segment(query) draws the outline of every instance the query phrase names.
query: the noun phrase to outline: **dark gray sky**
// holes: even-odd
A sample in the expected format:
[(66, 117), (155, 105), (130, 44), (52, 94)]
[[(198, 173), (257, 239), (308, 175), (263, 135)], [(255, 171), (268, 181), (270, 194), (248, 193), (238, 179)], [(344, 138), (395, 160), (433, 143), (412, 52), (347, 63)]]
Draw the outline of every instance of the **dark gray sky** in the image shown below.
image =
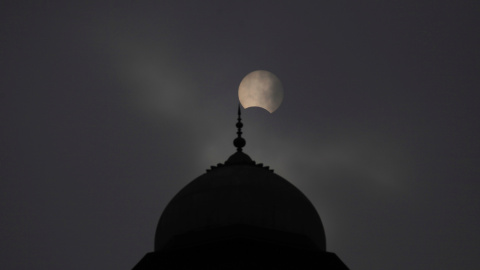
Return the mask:
[(269, 70), (279, 77), (284, 87), (284, 102), (274, 114), (255, 108), (244, 111), (245, 150), (254, 160), (268, 165), (303, 191), (315, 205), (325, 225), (328, 250), (334, 252), (352, 269), (479, 269), (480, 235), (480, 151), (479, 102), (480, 46), (478, 30), (480, 5), (478, 1), (393, 1), (251, 1), (155, 1), (160, 3), (132, 1), (124, 5), (113, 1), (91, 4), (36, 1), (3, 1), (0, 5), (0, 115), (1, 119), (0, 260), (3, 269), (130, 269), (148, 252), (152, 251), (156, 224), (167, 202), (186, 184), (201, 174), (210, 166), (226, 160), (234, 151), (237, 87), (245, 74), (258, 69)]

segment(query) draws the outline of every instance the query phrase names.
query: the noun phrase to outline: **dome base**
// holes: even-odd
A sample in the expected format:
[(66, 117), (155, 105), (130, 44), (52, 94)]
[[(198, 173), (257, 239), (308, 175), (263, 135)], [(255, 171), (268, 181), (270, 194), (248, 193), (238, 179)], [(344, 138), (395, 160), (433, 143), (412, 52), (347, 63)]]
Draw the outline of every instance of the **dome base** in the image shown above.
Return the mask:
[(236, 224), (222, 227), (209, 229), (187, 233), (175, 237), (168, 242), (164, 249), (165, 250), (174, 250), (197, 247), (201, 246), (216, 245), (230, 246), (230, 244), (239, 242), (244, 243), (254, 243), (266, 245), (270, 245), (279, 247), (283, 246), (292, 249), (319, 251), (321, 250), (307, 236), (292, 233), (273, 230), (242, 224)]
[(169, 269), (293, 269), (329, 269), (348, 270), (347, 266), (333, 253), (320, 250), (305, 236), (259, 228), (239, 224), (233, 226), (188, 233), (173, 238), (164, 250), (148, 253), (132, 270)]

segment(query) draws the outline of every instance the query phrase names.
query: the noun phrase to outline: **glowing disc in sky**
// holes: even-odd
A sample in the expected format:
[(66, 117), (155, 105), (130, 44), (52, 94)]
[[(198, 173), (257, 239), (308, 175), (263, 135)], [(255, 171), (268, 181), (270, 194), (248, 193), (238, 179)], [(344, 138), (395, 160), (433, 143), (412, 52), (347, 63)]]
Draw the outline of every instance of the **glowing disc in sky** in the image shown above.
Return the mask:
[(258, 70), (250, 73), (244, 77), (239, 86), (238, 94), (241, 105), (245, 108), (254, 107), (260, 107), (272, 113), (279, 107), (283, 99), (283, 87), (279, 79), (271, 72), (263, 70)]

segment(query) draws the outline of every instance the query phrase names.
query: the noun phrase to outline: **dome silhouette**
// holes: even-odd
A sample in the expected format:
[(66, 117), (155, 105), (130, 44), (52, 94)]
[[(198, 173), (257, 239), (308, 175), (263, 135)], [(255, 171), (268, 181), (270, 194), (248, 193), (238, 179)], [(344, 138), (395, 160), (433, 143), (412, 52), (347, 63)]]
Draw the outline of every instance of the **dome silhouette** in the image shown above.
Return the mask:
[(303, 269), (333, 269), (344, 270), (349, 268), (334, 253), (326, 251), (325, 232), (320, 218), (313, 205), (304, 194), (292, 184), (262, 164), (254, 162), (242, 149), (247, 143), (242, 137), (242, 125), (239, 105), (238, 111), (237, 134), (233, 145), (238, 149), (225, 163), (214, 166), (188, 184), (176, 194), (163, 211), (157, 226), (155, 238), (155, 250), (146, 254), (132, 270), (175, 269)]
[[(304, 241), (310, 241), (310, 248), (325, 251), (325, 234), (321, 220), (313, 205), (304, 194), (289, 182), (261, 164), (256, 164), (248, 155), (239, 151), (234, 154), (223, 164), (217, 165), (185, 186), (171, 201), (164, 210), (157, 227), (155, 241), (155, 251), (177, 247), (179, 236), (213, 230), (217, 231), (223, 228), (236, 228), (240, 226), (254, 228), (259, 231), (258, 235), (266, 241), (278, 241), (279, 237), (268, 234), (259, 233), (262, 229), (272, 232), (285, 233), (299, 237), (304, 237)], [(290, 241), (286, 237), (281, 237), (282, 241)], [(191, 240), (184, 244), (195, 245)], [(210, 241), (213, 235), (208, 235)], [(187, 239), (195, 239), (193, 236)]]

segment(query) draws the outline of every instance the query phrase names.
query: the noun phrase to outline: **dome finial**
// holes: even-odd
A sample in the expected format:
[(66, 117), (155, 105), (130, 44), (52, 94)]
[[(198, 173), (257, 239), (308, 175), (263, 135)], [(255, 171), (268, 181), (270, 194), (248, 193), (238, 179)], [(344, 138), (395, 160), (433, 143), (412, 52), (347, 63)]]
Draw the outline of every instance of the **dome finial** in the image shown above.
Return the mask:
[(236, 127), (237, 127), (237, 133), (238, 137), (234, 140), (234, 145), (237, 149), (237, 152), (242, 152), (242, 148), (246, 145), (246, 140), (241, 137), (242, 133), (241, 127), (242, 129), (243, 125), (241, 121), (241, 114), (240, 103), (238, 106), (238, 115)]

